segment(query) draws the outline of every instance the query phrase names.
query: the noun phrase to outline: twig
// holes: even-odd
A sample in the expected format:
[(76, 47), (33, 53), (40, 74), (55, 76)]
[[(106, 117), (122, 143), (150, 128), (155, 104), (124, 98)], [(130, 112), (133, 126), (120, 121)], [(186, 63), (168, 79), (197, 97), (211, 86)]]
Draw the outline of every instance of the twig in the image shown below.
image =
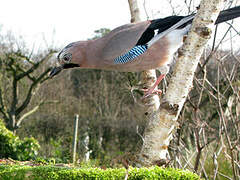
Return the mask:
[(147, 18), (148, 21), (149, 17), (148, 13), (146, 9), (146, 0), (144, 0), (143, 5), (145, 14)]
[(234, 180), (238, 180), (237, 179), (235, 168), (234, 159), (233, 150), (230, 138), (227, 131), (226, 121), (223, 111), (221, 103), (220, 95), (219, 80), (219, 65), (218, 63), (217, 79), (218, 84), (217, 82), (218, 98), (218, 102), (220, 113), (219, 111), (220, 115), (221, 120), (222, 118), (222, 123), (224, 128), (225, 134), (227, 141), (230, 151), (231, 157), (232, 170), (233, 172)]
[(140, 139), (141, 137), (142, 142), (144, 142), (144, 140), (143, 136), (139, 133), (138, 128), (138, 124), (136, 127), (136, 132), (138, 136), (139, 134)]

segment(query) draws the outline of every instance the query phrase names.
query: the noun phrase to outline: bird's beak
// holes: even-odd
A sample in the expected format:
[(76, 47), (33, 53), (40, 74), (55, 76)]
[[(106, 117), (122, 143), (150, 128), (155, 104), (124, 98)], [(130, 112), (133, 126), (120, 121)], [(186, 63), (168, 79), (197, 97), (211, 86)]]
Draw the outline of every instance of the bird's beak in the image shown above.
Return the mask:
[(63, 70), (63, 66), (57, 66), (59, 67), (54, 67), (51, 71), (49, 75), (50, 78), (54, 77), (56, 75), (62, 71)]
[(59, 73), (64, 69), (74, 68), (77, 67), (81, 67), (77, 64), (69, 63), (68, 64), (64, 64), (60, 66), (56, 67), (53, 68), (50, 73), (49, 76), (51, 78)]

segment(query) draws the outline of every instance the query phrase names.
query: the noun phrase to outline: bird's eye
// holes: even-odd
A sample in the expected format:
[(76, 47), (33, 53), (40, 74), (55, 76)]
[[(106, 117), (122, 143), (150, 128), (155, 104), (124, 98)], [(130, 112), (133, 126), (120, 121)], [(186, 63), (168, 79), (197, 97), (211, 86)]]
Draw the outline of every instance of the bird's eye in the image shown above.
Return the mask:
[(63, 57), (64, 62), (69, 63), (71, 61), (72, 55), (73, 54), (67, 53), (69, 54), (65, 54)]
[(69, 61), (69, 59), (66, 55), (66, 57), (64, 57), (64, 61)]

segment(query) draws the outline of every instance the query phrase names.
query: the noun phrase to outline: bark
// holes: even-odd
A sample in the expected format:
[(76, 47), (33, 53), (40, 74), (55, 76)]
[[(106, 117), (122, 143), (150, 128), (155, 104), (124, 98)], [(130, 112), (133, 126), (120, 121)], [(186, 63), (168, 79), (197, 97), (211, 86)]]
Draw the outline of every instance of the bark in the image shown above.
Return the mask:
[(192, 83), (195, 71), (201, 55), (205, 45), (211, 36), (215, 21), (223, 4), (223, 0), (202, 0), (199, 9), (195, 18), (190, 32), (183, 46), (179, 51), (179, 58), (176, 65), (166, 93), (163, 98), (159, 109), (150, 116), (149, 123), (145, 130), (144, 137), (144, 142), (139, 157), (140, 164), (145, 166), (156, 165), (163, 165), (167, 163), (168, 148), (170, 141), (172, 138), (173, 129), (177, 127), (177, 119), (185, 101), (188, 94), (192, 87)]
[(131, 18), (131, 23), (137, 22), (141, 21), (140, 16), (140, 12), (138, 7), (137, 0), (128, 0), (130, 10)]
[[(28, 107), (34, 94), (38, 89), (41, 84), (49, 78), (48, 74), (51, 68), (47, 68), (43, 73), (36, 75), (31, 74), (37, 70), (42, 63), (45, 62), (52, 56), (53, 52), (51, 51), (44, 57), (40, 61), (36, 62), (32, 62), (26, 57), (20, 54), (16, 53), (12, 53), (6, 54), (6, 61), (4, 71), (9, 71), (11, 74), (10, 78), (12, 82), (11, 86), (12, 88), (12, 97), (9, 104), (5, 101), (7, 94), (5, 94), (4, 89), (0, 86), (0, 112), (3, 116), (3, 118), (7, 125), (7, 128), (15, 133), (21, 124), (24, 119), (32, 114), (38, 110), (40, 106), (47, 102), (41, 102), (35, 107), (31, 111), (26, 112), (22, 115), (23, 111)], [(31, 82), (27, 88), (27, 93), (26, 97), (22, 98), (21, 96), (21, 92), (19, 92), (19, 86), (21, 85), (21, 81), (25, 78), (28, 78)], [(26, 70), (21, 67), (18, 63), (19, 57), (22, 57), (32, 64), (32, 66)], [(0, 74), (0, 80), (6, 78), (1, 72)], [(0, 81), (0, 85), (3, 83)]]
[[(158, 110), (160, 104), (160, 100), (158, 95), (152, 95), (154, 96), (150, 96), (147, 98), (143, 99), (143, 103), (145, 104), (147, 108), (145, 113), (146, 117), (150, 122), (153, 121), (157, 121), (157, 119), (155, 120), (156, 117), (150, 115), (157, 111), (157, 108)], [(146, 71), (143, 71), (141, 74), (141, 83), (144, 84), (144, 88), (146, 88), (148, 89), (153, 86), (156, 80), (157, 80), (156, 75), (156, 71), (154, 70), (150, 70)], [(131, 18), (131, 22), (137, 22), (141, 21), (140, 16), (140, 11), (138, 7), (137, 0), (128, 0), (130, 9)], [(156, 88), (157, 90), (157, 87)]]
[[(156, 75), (156, 71), (154, 70), (149, 70), (147, 71), (143, 71), (141, 74), (141, 81), (143, 85), (144, 83), (144, 88), (146, 88), (148, 89), (153, 86), (156, 80), (157, 80)], [(143, 102), (146, 106), (146, 107), (150, 107), (147, 110), (147, 114), (150, 114), (155, 111), (159, 108), (160, 103), (158, 95), (153, 95), (155, 96), (149, 96), (149, 97), (144, 99)], [(131, 22), (137, 22), (141, 21), (140, 16), (140, 11), (138, 5), (137, 0), (128, 0), (130, 9), (131, 18)], [(148, 105), (151, 104), (151, 106)]]

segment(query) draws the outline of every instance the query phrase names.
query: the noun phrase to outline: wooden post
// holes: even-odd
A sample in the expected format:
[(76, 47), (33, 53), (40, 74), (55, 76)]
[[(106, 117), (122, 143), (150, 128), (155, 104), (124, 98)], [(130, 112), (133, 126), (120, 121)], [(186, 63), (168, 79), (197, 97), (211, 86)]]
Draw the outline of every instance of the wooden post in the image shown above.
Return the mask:
[(74, 124), (74, 128), (73, 143), (73, 164), (75, 164), (76, 160), (76, 151), (77, 143), (77, 139), (78, 125), (79, 116), (77, 113)]

